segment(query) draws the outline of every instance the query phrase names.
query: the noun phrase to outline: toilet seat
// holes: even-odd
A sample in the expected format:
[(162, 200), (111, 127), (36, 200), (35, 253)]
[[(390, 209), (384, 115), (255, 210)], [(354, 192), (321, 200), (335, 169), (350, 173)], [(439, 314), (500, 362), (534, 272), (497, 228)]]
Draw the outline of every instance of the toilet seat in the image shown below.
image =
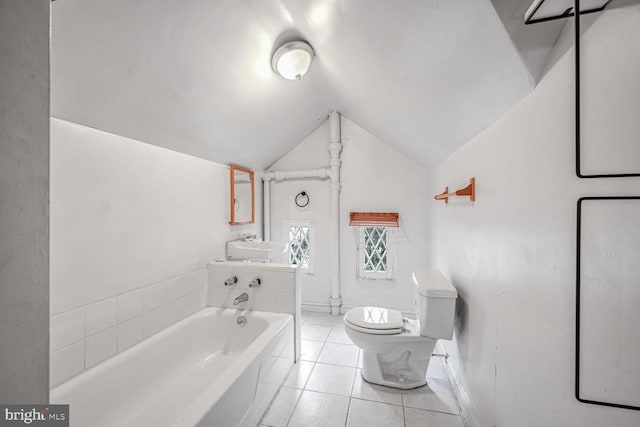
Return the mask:
[(345, 321), (346, 327), (359, 332), (374, 335), (395, 335), (399, 334), (403, 332), (403, 328), (397, 329), (382, 329), (380, 330), (364, 328), (354, 325), (347, 321)]
[(403, 331), (404, 325), (404, 320), (401, 312), (395, 310), (378, 307), (357, 307), (348, 311), (344, 317), (345, 325), (353, 330), (368, 334), (379, 335), (390, 335), (399, 334)]

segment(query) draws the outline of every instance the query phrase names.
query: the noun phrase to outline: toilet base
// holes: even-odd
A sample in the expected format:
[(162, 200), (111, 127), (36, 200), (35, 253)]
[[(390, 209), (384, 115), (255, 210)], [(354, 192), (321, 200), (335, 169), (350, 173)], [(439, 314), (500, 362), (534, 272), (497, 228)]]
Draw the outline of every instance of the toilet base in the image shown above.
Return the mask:
[(363, 349), (363, 363), (362, 376), (367, 382), (380, 385), (401, 389), (411, 389), (423, 386), (427, 383), (426, 376), (428, 366), (433, 349), (435, 346), (435, 340), (426, 342), (416, 343), (412, 345), (405, 345), (398, 349), (397, 347), (388, 353), (379, 353), (368, 351)]
[(361, 374), (363, 379), (368, 383), (378, 385), (399, 389), (407, 390), (414, 389), (422, 387), (427, 384), (426, 379), (422, 381), (417, 381), (401, 382), (396, 379), (392, 379), (388, 381), (383, 378), (379, 379), (380, 378), (371, 379), (366, 376), (364, 369), (363, 369)]

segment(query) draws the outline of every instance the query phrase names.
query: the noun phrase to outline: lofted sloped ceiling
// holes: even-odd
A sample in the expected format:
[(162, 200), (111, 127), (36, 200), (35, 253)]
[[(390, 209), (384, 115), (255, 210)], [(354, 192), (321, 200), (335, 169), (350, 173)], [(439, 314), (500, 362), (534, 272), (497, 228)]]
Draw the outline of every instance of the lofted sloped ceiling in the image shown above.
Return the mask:
[[(562, 31), (568, 20), (564, 19), (554, 20), (528, 25), (524, 25), (524, 14), (535, 0), (491, 0), (504, 26), (521, 56), (532, 77), (536, 82), (540, 80), (545, 70)], [(546, 0), (551, 2), (556, 0)]]
[[(426, 166), (439, 161), (492, 123), (532, 89), (534, 82), (490, 0), (56, 0), (52, 5), (52, 116), (223, 163), (235, 163), (263, 170), (306, 137), (325, 120), (330, 109), (337, 108), (346, 116)], [(277, 43), (294, 35), (307, 40), (314, 47), (317, 57), (302, 81), (288, 81), (272, 73), (270, 60)]]

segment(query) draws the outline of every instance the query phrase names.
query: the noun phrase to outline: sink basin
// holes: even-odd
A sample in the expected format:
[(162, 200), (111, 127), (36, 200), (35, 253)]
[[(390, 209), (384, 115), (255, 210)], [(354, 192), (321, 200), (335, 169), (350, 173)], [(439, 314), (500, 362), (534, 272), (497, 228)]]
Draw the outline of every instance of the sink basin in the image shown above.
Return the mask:
[(283, 242), (267, 242), (259, 240), (249, 241), (244, 241), (239, 240), (227, 242), (226, 253), (227, 259), (236, 261), (243, 260), (264, 261), (272, 259), (285, 253), (287, 249), (287, 244)]

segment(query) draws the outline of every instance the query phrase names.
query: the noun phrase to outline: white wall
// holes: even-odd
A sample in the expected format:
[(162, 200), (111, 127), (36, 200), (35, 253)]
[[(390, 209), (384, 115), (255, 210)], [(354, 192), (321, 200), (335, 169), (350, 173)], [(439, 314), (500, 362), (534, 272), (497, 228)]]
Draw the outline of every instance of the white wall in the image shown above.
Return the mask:
[[(451, 360), (469, 393), (479, 426), (640, 426), (640, 413), (579, 403), (574, 397), (574, 362), (576, 227), (576, 200), (583, 195), (639, 195), (638, 179), (579, 180), (574, 173), (574, 133), (573, 50), (569, 50), (546, 75), (534, 92), (503, 118), (433, 169), (429, 181), (429, 196), (440, 193), (445, 185), (455, 188), (464, 186), (470, 176), (476, 176), (477, 202), (453, 201), (446, 207), (443, 202), (430, 201), (430, 265), (451, 277), (459, 293), (454, 341), (444, 343)], [(600, 16), (583, 38), (585, 57), (603, 44), (617, 51), (615, 65), (591, 60), (590, 67), (599, 67), (600, 81), (587, 80), (583, 89), (585, 94), (595, 93), (589, 84), (624, 86), (628, 92), (640, 94), (640, 81), (612, 79), (618, 67), (638, 69), (640, 6), (610, 10)], [(636, 108), (636, 118), (640, 113), (637, 104), (618, 104), (618, 110)], [(563, 37), (573, 37), (569, 27)], [(611, 65), (612, 73), (604, 72)], [(602, 352), (615, 351), (605, 347)], [(601, 125), (616, 126), (602, 121)], [(601, 149), (608, 150), (608, 142)]]
[(48, 360), (49, 240), (49, 31), (50, 0), (26, 0), (20, 1), (0, 0), (0, 343), (0, 402), (7, 404), (46, 403), (48, 399)]
[[(340, 217), (341, 225), (340, 259), (341, 263), (341, 293), (345, 307), (369, 304), (376, 304), (413, 313), (413, 299), (411, 275), (413, 269), (423, 267), (426, 262), (426, 243), (423, 238), (426, 233), (426, 169), (356, 124), (342, 116), (342, 140), (343, 144), (341, 177), (342, 185)], [(328, 309), (330, 294), (330, 223), (331, 215), (330, 184), (326, 181), (308, 181), (271, 182), (271, 240), (284, 240), (282, 225), (283, 220), (309, 220), (313, 222), (315, 235), (313, 275), (302, 275), (302, 302), (308, 306), (317, 305), (319, 309)], [(393, 280), (363, 280), (357, 278), (357, 228), (349, 226), (349, 215), (350, 211), (398, 211), (400, 216), (400, 229), (393, 235), (397, 251), (397, 272)], [(291, 151), (270, 168), (286, 170), (314, 168), (329, 165), (328, 142), (328, 120)], [(305, 210), (298, 209), (294, 202), (295, 195), (304, 189), (310, 196), (310, 206)]]
[[(123, 340), (141, 339), (205, 304), (206, 266), (209, 261), (224, 256), (224, 242), (239, 237), (239, 231), (261, 232), (261, 225), (229, 226), (229, 167), (58, 119), (51, 119), (51, 277), (52, 351), (68, 351), (52, 357), (52, 361), (76, 359), (76, 365), (59, 367), (64, 372), (54, 376), (56, 383), (76, 372), (82, 361), (84, 368), (126, 347)], [(97, 357), (90, 348), (93, 332), (103, 334), (102, 351)], [(129, 330), (121, 331), (121, 323), (137, 318), (136, 326), (129, 322)], [(261, 189), (257, 188), (257, 212), (261, 211)]]

